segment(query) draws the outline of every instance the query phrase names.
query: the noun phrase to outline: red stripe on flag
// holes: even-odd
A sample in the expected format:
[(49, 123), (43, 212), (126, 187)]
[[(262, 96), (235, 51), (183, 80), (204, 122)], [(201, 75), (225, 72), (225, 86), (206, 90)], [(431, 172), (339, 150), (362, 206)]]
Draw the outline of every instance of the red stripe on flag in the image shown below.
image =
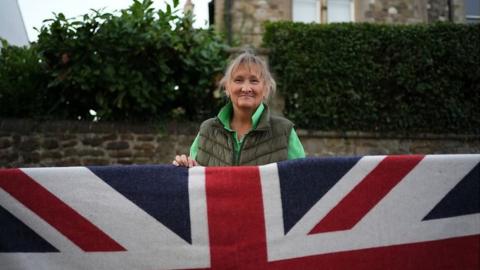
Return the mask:
[(88, 252), (99, 251), (123, 251), (127, 250), (82, 216), (42, 186), (18, 169), (3, 170), (0, 180), (0, 186), (7, 192), (55, 228), (83, 250)]
[(224, 168), (206, 167), (206, 187), (209, 228), (209, 237), (211, 249), (211, 269), (261, 269), (267, 263), (266, 246), (266, 238), (260, 178), (258, 167), (240, 167)]
[[(222, 168), (206, 167), (206, 183), (207, 203), (211, 257), (211, 267), (206, 269), (275, 269), (280, 270), (301, 269), (306, 270), (325, 269), (336, 270), (347, 269), (370, 270), (396, 269), (401, 270), (414, 270), (418, 269), (427, 270), (445, 269), (462, 270), (477, 270), (480, 266), (480, 239), (479, 235), (432, 241), (339, 252), (268, 262), (262, 195), (258, 169), (254, 167), (230, 168)], [(422, 159), (418, 157), (413, 159), (418, 162)], [(403, 161), (399, 163), (416, 163)]]
[(311, 230), (310, 234), (346, 230), (350, 229), (362, 219), (386, 194), (410, 172), (424, 157), (412, 155), (410, 156), (388, 156), (380, 162), (378, 166), (371, 172), (345, 197)]
[(339, 270), (344, 269), (367, 270), (381, 270), (385, 269), (394, 270), (435, 270), (439, 269), (460, 270), (476, 270), (480, 269), (480, 235), (470, 236), (441, 240), (368, 249), (340, 252), (329, 254), (311, 256), (286, 260), (270, 262), (268, 269), (287, 270), (294, 269), (311, 270), (320, 269)]

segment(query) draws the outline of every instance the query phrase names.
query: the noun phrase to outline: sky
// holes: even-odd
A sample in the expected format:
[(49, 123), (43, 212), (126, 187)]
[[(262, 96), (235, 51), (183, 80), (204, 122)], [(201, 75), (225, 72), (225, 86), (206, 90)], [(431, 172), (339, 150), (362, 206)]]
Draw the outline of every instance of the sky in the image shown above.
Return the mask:
[[(38, 32), (32, 28), (36, 27), (36, 28), (40, 29), (43, 20), (53, 18), (52, 12), (58, 13), (62, 12), (68, 18), (90, 13), (90, 9), (98, 9), (105, 8), (105, 11), (111, 12), (118, 10), (127, 8), (134, 0), (39, 0), (17, 0), (23, 17), (28, 36), (30, 41), (37, 41)], [(194, 12), (196, 19), (194, 26), (198, 28), (203, 27), (207, 27), (208, 23), (208, 4), (209, 0), (191, 0), (194, 5)], [(163, 9), (165, 6), (165, 2), (172, 4), (173, 0), (153, 0), (154, 4), (152, 5), (157, 9)], [(179, 6), (182, 11), (186, 0), (179, 0)]]

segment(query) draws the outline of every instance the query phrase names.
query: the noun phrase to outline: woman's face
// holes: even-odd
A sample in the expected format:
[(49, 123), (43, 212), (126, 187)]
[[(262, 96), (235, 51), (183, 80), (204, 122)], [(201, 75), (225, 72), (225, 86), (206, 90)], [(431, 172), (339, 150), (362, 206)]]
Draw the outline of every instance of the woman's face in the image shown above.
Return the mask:
[(261, 103), (267, 93), (264, 80), (260, 76), (259, 67), (255, 65), (248, 66), (244, 65), (241, 65), (234, 71), (230, 80), (226, 86), (227, 95), (228, 95), (235, 109), (245, 110), (249, 110), (253, 113), (255, 110)]

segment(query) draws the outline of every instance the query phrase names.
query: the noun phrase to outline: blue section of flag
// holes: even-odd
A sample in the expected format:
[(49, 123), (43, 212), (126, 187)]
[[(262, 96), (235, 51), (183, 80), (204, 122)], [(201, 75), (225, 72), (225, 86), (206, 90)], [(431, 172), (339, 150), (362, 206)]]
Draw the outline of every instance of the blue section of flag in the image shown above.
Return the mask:
[(140, 207), (156, 219), (189, 243), (191, 243), (191, 230), (188, 185), (188, 169), (169, 165), (151, 165), (149, 166), (129, 166), (89, 167), (89, 169), (120, 193)]
[(357, 163), (360, 157), (350, 157), (346, 158), (318, 158), (300, 159), (283, 162), (278, 163), (284, 223), (284, 228), (285, 234), (298, 222), (315, 203)]
[(427, 220), (452, 217), (477, 213), (480, 213), (480, 162), (437, 204), (423, 220)]
[(2, 207), (0, 207), (0, 252), (58, 252), (58, 250), (18, 219), (8, 211)]

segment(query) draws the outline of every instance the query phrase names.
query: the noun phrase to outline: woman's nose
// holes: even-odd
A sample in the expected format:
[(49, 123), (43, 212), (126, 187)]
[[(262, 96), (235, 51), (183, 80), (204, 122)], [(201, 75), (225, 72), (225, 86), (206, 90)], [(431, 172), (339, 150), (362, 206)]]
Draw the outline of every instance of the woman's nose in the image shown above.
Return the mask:
[(242, 86), (241, 90), (244, 91), (251, 91), (252, 90), (250, 86), (251, 85), (246, 84), (242, 85)]

